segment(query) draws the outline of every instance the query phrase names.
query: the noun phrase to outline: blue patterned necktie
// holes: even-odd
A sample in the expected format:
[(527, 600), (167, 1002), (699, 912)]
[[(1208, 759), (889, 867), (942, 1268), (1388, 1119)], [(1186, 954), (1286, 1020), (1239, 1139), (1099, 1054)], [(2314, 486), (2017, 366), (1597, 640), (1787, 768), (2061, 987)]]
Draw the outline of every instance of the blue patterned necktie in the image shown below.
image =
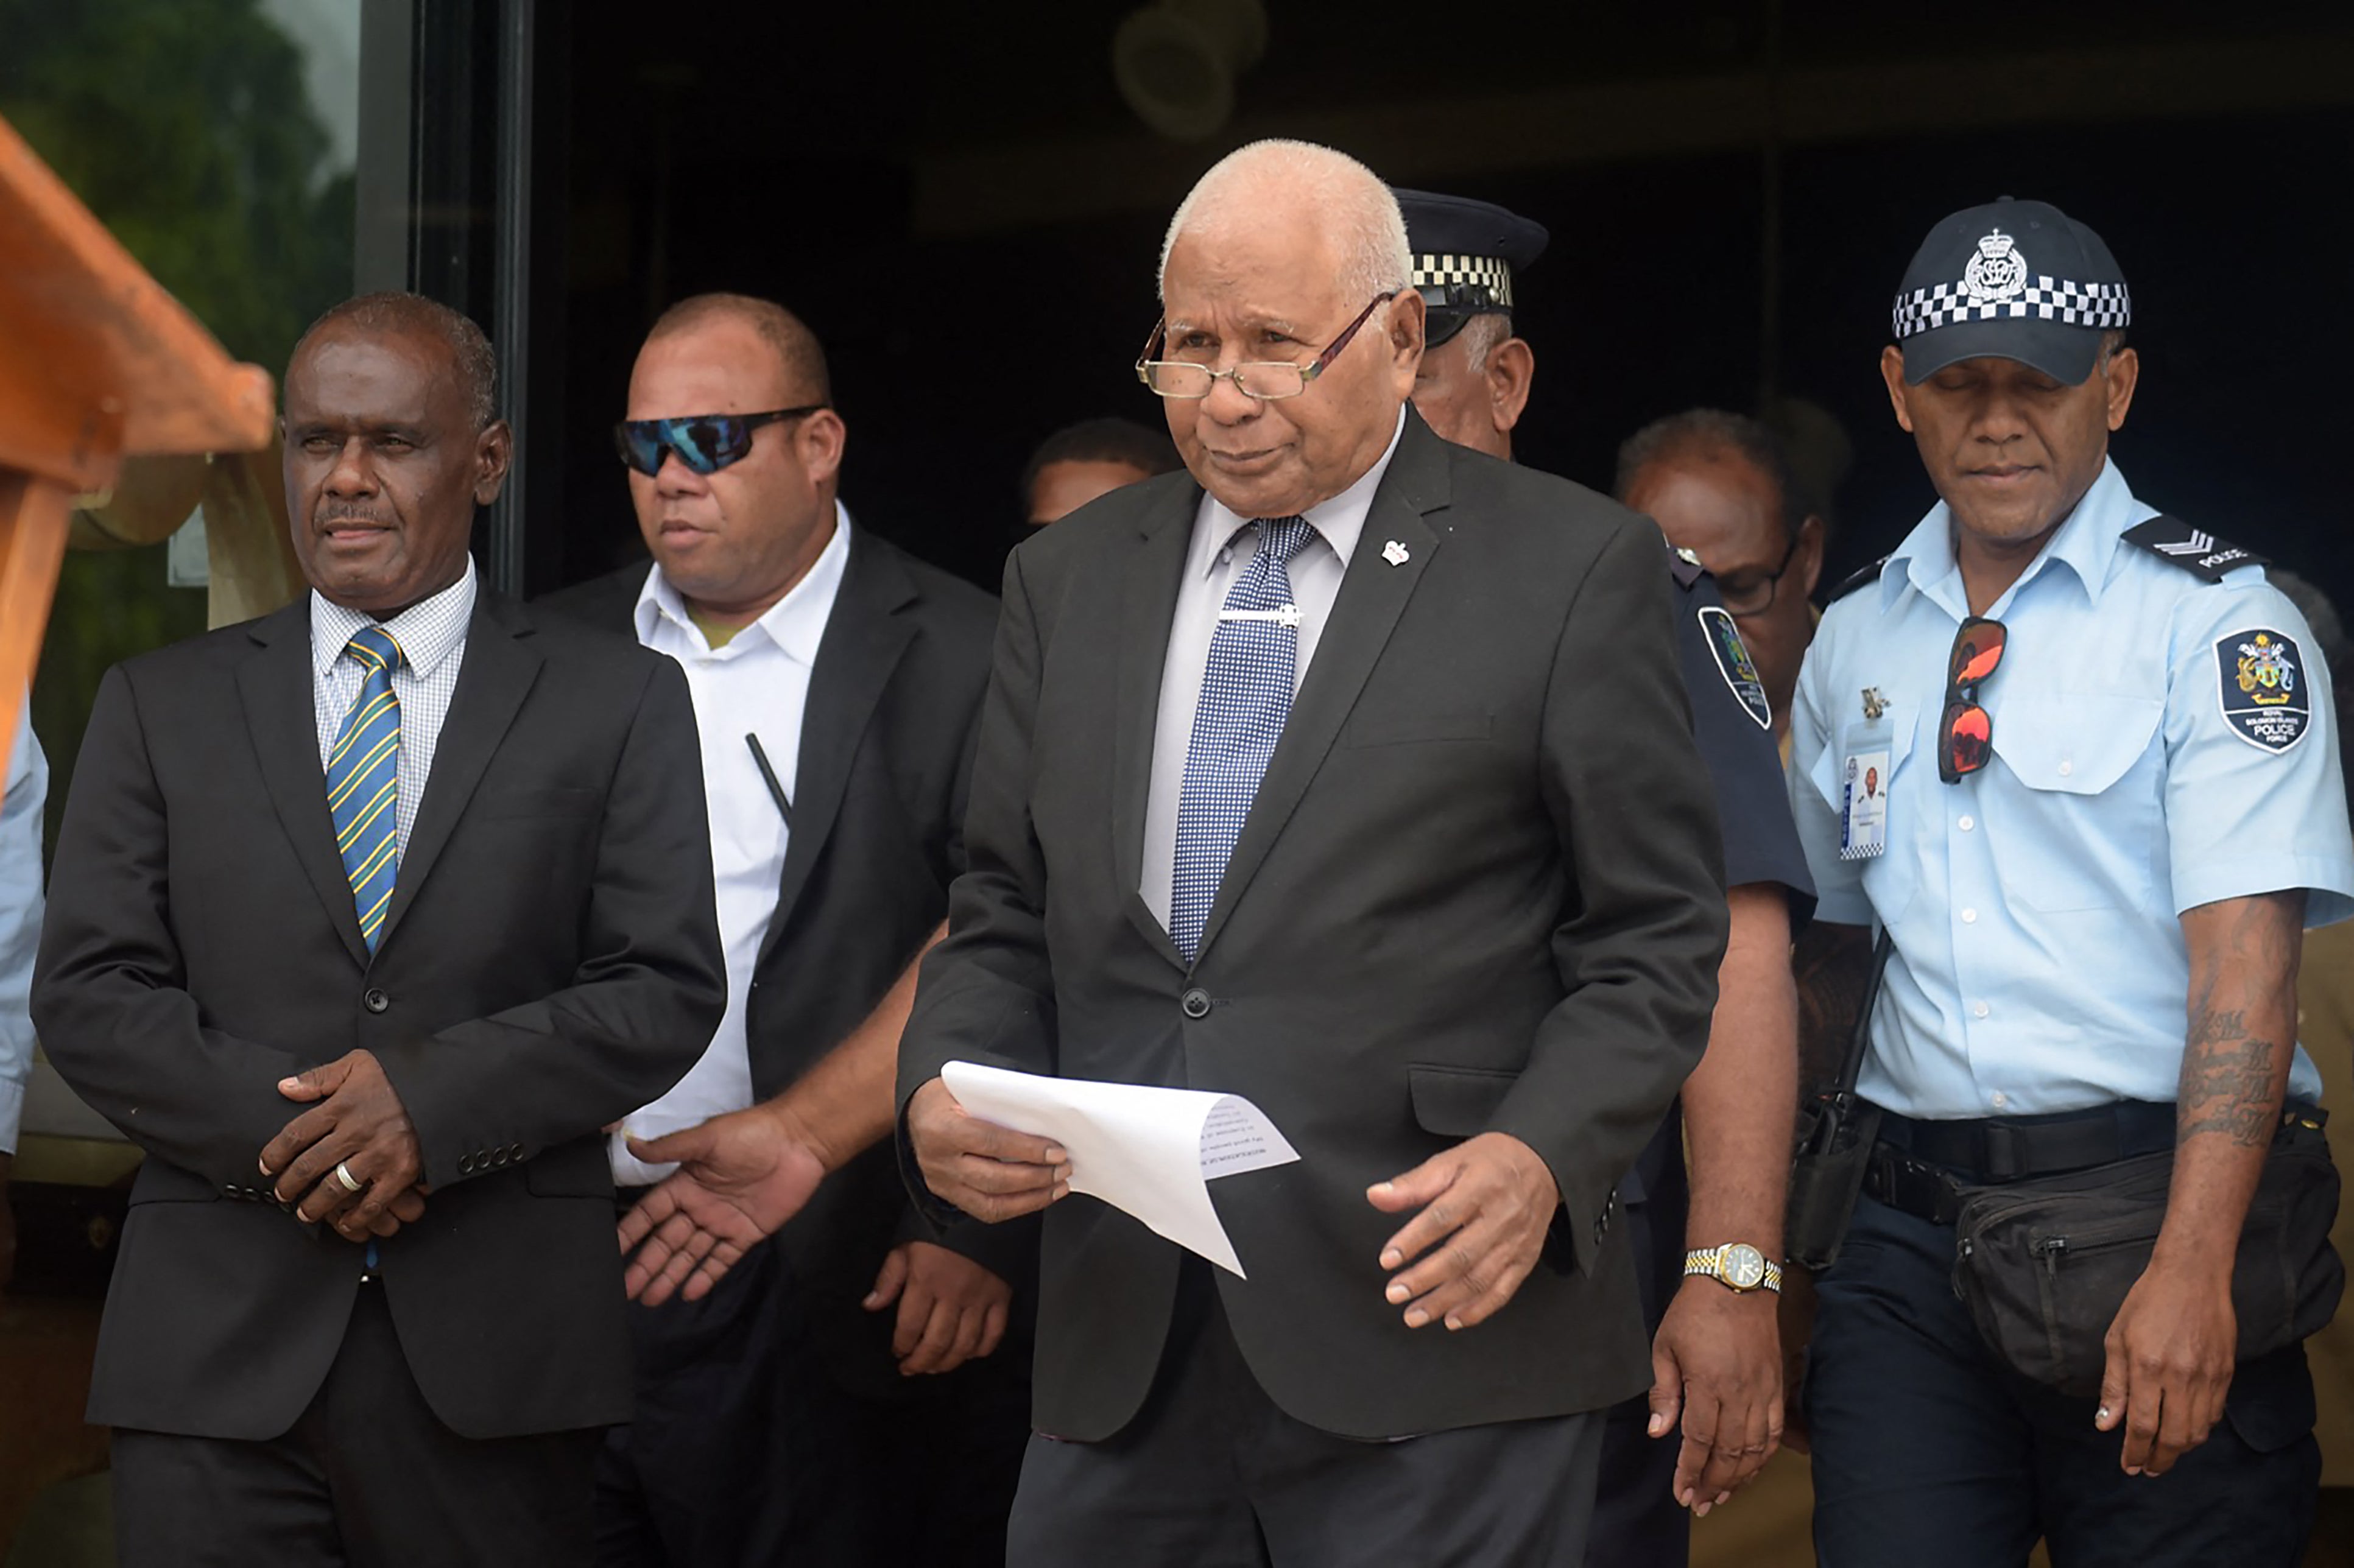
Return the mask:
[(1179, 800), (1173, 865), (1171, 936), (1189, 961), (1195, 956), (1226, 866), (1291, 706), (1297, 676), (1299, 615), (1287, 564), (1316, 535), (1304, 518), (1257, 519), (1259, 545), (1226, 598), (1212, 639), (1191, 734)]
[(401, 743), (400, 707), (392, 687), (392, 674), (404, 660), (398, 645), (382, 627), (369, 626), (355, 633), (344, 651), (366, 672), (358, 694), (347, 713), (328, 759), (325, 782), (336, 842), (353, 891), (359, 927), (370, 953), (376, 950), (398, 870), (398, 774)]

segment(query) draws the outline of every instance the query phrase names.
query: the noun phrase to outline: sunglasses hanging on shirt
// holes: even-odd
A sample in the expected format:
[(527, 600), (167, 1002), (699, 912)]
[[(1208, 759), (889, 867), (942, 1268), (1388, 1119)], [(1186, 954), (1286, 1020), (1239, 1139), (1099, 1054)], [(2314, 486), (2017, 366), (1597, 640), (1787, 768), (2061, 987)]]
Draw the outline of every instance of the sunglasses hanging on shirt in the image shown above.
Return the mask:
[(699, 474), (709, 475), (743, 459), (752, 450), (753, 432), (762, 425), (805, 417), (831, 407), (823, 403), (750, 414), (717, 414), (623, 421), (613, 427), (617, 450), (625, 465), (650, 477), (658, 474), (666, 454), (674, 453), (686, 467)]
[(1978, 690), (1999, 668), (2008, 637), (2002, 621), (1971, 616), (1958, 629), (1949, 656), (1949, 671), (1938, 736), (1938, 761), (1941, 781), (1950, 785), (1984, 768), (1993, 758), (1990, 715), (1978, 700)]

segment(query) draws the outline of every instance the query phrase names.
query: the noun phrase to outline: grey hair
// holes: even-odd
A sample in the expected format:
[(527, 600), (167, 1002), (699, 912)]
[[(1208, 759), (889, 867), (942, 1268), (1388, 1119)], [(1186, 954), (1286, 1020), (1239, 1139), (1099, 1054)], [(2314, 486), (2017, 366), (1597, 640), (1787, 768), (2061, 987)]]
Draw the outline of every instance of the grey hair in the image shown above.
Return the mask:
[(486, 429), (496, 418), (496, 361), (493, 347), (480, 326), (470, 318), (442, 302), (409, 291), (386, 291), (355, 297), (329, 308), (309, 326), (290, 358), (290, 366), (314, 335), (331, 325), (346, 323), (366, 333), (420, 334), (440, 341), (451, 354), (476, 431)]
[(1331, 148), (1296, 140), (1270, 139), (1252, 143), (1226, 155), (1202, 175), (1173, 214), (1161, 247), (1157, 280), (1163, 300), (1169, 255), (1185, 233), (1248, 217), (1229, 209), (1273, 184), (1302, 196), (1334, 237), (1340, 252), (1340, 280), (1345, 292), (1361, 299), (1407, 289), (1411, 279), (1411, 255), (1403, 217), (1389, 187), (1361, 161)]
[(1492, 312), (1482, 312), (1470, 317), (1458, 334), (1464, 345), (1469, 367), (1473, 375), (1484, 374), (1493, 350), (1510, 338), (1513, 331), (1510, 316)]

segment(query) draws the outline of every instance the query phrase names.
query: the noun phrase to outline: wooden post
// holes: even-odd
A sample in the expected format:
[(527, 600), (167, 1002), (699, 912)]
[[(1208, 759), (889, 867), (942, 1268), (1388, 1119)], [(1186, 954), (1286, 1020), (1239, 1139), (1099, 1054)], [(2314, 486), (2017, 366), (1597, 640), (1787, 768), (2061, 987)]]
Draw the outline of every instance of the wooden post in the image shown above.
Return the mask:
[(0, 359), (0, 770), (15, 740), (15, 722), (36, 664), (64, 550), (74, 496), (111, 487), (127, 455), (251, 451), (270, 440), (274, 402), (270, 378), (258, 367), (234, 363), (204, 328), (147, 274), (7, 124), (0, 119), (0, 341), (8, 350)]

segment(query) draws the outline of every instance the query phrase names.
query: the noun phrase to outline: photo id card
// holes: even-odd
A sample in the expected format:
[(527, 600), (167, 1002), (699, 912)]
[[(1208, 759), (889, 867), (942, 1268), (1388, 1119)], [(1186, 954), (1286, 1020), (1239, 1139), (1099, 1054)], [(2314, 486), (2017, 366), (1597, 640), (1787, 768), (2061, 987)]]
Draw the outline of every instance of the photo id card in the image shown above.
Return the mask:
[(1842, 830), (1840, 854), (1844, 861), (1877, 857), (1886, 848), (1887, 788), (1890, 770), (1890, 753), (1885, 750), (1850, 752), (1843, 766)]

